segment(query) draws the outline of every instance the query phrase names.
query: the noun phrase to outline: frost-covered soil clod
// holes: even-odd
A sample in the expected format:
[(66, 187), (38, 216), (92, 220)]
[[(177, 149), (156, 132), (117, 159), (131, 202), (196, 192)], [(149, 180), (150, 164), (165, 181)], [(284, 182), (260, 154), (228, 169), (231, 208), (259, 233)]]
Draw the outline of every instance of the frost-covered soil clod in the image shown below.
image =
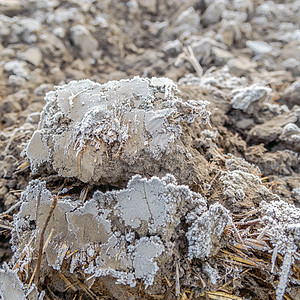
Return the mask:
[(199, 169), (196, 165), (197, 152), (191, 149), (190, 141), (183, 137), (185, 128), (194, 122), (207, 124), (210, 113), (206, 108), (208, 102), (199, 100), (184, 101), (175, 94), (178, 90), (176, 85), (172, 80), (165, 78), (156, 78), (148, 79), (136, 77), (131, 80), (112, 81), (102, 85), (88, 80), (84, 80), (57, 87), (55, 91), (49, 92), (46, 96), (47, 103), (42, 113), (39, 128), (34, 134), (26, 150), (33, 171), (37, 172), (39, 167), (46, 164), (52, 168), (60, 175), (66, 177), (75, 177), (85, 182), (93, 183), (123, 185), (135, 174), (150, 175), (164, 175), (169, 172), (173, 174), (182, 182), (190, 180), (199, 181)]
[[(139, 176), (132, 177), (125, 189), (103, 193), (97, 190), (91, 199), (83, 205), (80, 199), (75, 199), (67, 196), (59, 198), (57, 205), (45, 232), (45, 237), (51, 236), (50, 240), (44, 248), (44, 256), (42, 266), (42, 277), (46, 276), (51, 273), (51, 269), (59, 270), (67, 268), (69, 273), (82, 272), (91, 287), (96, 278), (109, 277), (117, 284), (128, 285), (135, 288), (137, 280), (141, 280), (149, 292), (159, 290), (161, 276), (169, 269), (173, 268), (173, 261), (182, 259), (180, 255), (188, 255), (178, 251), (179, 244), (187, 237), (189, 258), (197, 258), (206, 259), (218, 252), (224, 241), (223, 230), (231, 221), (228, 211), (220, 204), (213, 205), (208, 209), (206, 200), (199, 194), (193, 192), (186, 186), (178, 185), (173, 176), (169, 175), (162, 178), (154, 177), (148, 180)], [(45, 182), (37, 180), (30, 182), (22, 197), (23, 202), (20, 211), (15, 217), (12, 237), (14, 253), (13, 262), (18, 262), (20, 272), (26, 272), (29, 263), (34, 263), (38, 250), (37, 245), (54, 196), (46, 187)], [(189, 227), (187, 233), (182, 230), (185, 226)]]

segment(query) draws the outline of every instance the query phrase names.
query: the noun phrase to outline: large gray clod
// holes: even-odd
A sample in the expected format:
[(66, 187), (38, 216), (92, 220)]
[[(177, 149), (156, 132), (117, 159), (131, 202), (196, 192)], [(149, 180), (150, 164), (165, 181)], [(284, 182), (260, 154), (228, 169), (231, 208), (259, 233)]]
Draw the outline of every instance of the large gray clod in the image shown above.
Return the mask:
[[(189, 229), (187, 236), (189, 257), (205, 259), (216, 253), (222, 245), (221, 240), (224, 228), (231, 221), (227, 210), (219, 204), (214, 205), (208, 210), (206, 201), (200, 194), (193, 192), (186, 186), (178, 185), (173, 175), (167, 175), (161, 179), (154, 177), (148, 180), (138, 175), (132, 178), (125, 189), (103, 193), (97, 190), (91, 199), (83, 204), (81, 200), (67, 196), (59, 199), (45, 233), (45, 239), (51, 237), (45, 249), (42, 267), (42, 273), (48, 273), (52, 268), (58, 270), (65, 268), (64, 261), (69, 261), (69, 273), (82, 271), (89, 279), (109, 276), (115, 282), (134, 287), (139, 278), (147, 287), (153, 285), (157, 276), (165, 273), (168, 268), (172, 267), (172, 258), (179, 255), (178, 250), (178, 245), (185, 237), (185, 232), (176, 228), (183, 228), (186, 217)], [(14, 218), (14, 229), (12, 233), (12, 239), (14, 251), (14, 260), (17, 260), (21, 270), (25, 269), (26, 265), (37, 257), (39, 241), (54, 196), (46, 187), (45, 182), (35, 180), (30, 182), (22, 197), (23, 202), (20, 211)]]
[(89, 80), (73, 81), (66, 85), (57, 87), (55, 91), (49, 92), (46, 96), (47, 103), (42, 113), (39, 128), (33, 136), (26, 150), (33, 172), (37, 171), (40, 166), (46, 163), (51, 166), (60, 175), (66, 177), (74, 177), (89, 183), (115, 184), (126, 183), (134, 174), (163, 176), (167, 173), (171, 173), (184, 182), (193, 182), (197, 173), (196, 169), (202, 156), (191, 148), (191, 140), (184, 133), (184, 126), (189, 126), (197, 119), (199, 123), (208, 121), (210, 112), (205, 109), (207, 102), (199, 100), (184, 101), (176, 96), (177, 86), (172, 80), (165, 78), (144, 78), (136, 77), (131, 80), (111, 81), (105, 84), (99, 84)]

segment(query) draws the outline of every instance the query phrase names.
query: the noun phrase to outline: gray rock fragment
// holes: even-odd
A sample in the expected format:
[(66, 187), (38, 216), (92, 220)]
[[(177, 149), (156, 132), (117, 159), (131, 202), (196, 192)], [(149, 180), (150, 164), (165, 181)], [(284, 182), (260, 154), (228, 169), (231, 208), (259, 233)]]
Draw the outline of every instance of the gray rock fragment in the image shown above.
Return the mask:
[(300, 128), (294, 123), (288, 123), (283, 127), (280, 137), (279, 135), (279, 139), (289, 143), (292, 144), (299, 144), (300, 142)]
[(13, 86), (24, 86), (22, 85), (26, 84), (26, 80), (22, 77), (21, 77), (14, 75), (10, 75), (9, 78), (9, 84)]
[(254, 62), (250, 61), (247, 57), (241, 56), (242, 57), (234, 58), (228, 61), (228, 64), (230, 72), (231, 73), (237, 76), (242, 76), (246, 75), (249, 71), (250, 70), (254, 70), (257, 66), (258, 65)]
[(195, 56), (200, 63), (201, 61), (201, 65), (207, 65), (213, 61), (219, 54), (219, 58), (223, 55), (224, 58), (224, 52), (221, 51), (224, 50), (226, 55), (225, 55), (227, 60), (228, 59), (232, 56), (227, 52), (226, 54), (225, 48), (226, 50), (226, 46), (221, 43), (220, 43), (209, 37), (197, 37), (196, 40), (193, 36), (190, 41), (188, 39), (187, 43), (191, 43), (190, 44), (193, 50)]
[(247, 47), (252, 50), (255, 54), (268, 54), (274, 49), (265, 42), (261, 41), (250, 41), (250, 40), (246, 42)]
[(242, 110), (246, 112), (251, 113), (253, 112), (253, 107), (249, 105), (251, 105), (251, 103), (259, 101), (260, 102), (262, 102), (269, 99), (270, 95), (272, 91), (270, 88), (262, 86), (252, 85), (252, 86), (240, 89), (237, 89), (233, 90), (231, 95), (232, 97), (231, 103), (233, 108)]
[(13, 74), (19, 77), (27, 79), (30, 79), (29, 70), (27, 66), (26, 62), (21, 61), (17, 60), (13, 60), (8, 62), (4, 65), (4, 70), (9, 74)]
[(82, 57), (86, 58), (92, 55), (93, 51), (97, 50), (98, 46), (98, 42), (97, 41), (91, 34), (87, 28), (82, 25), (76, 25), (71, 28), (70, 32), (72, 41), (78, 48)]
[(179, 15), (175, 21), (175, 27), (173, 30), (174, 33), (178, 35), (183, 34), (189, 36), (191, 33), (196, 31), (200, 24), (200, 17), (193, 7), (189, 7), (188, 9), (184, 11)]
[(24, 52), (20, 54), (20, 57), (25, 60), (27, 61), (36, 67), (38, 67), (42, 61), (42, 53), (40, 49), (35, 47), (36, 48), (30, 48)]
[(19, 13), (22, 9), (22, 1), (20, 0), (1, 0), (0, 3), (0, 13), (2, 14), (13, 15)]
[(182, 43), (178, 40), (172, 40), (174, 41), (169, 41), (164, 44), (162, 48), (163, 51), (167, 54), (171, 56), (173, 56), (177, 55), (181, 52), (183, 47)]
[(248, 134), (251, 139), (257, 139), (266, 142), (270, 142), (276, 140), (280, 140), (282, 145), (288, 146), (291, 149), (297, 152), (300, 149), (299, 144), (300, 133), (297, 124), (300, 117), (300, 110), (296, 105), (292, 110), (281, 114), (262, 124), (256, 125), (250, 130)]
[(203, 15), (202, 16), (202, 23), (206, 26), (217, 23), (221, 18), (222, 14), (224, 11), (228, 2), (227, 0), (216, 0), (211, 3), (205, 11)]
[(157, 0), (150, 1), (146, 0), (137, 0), (138, 4), (143, 8), (144, 8), (149, 12), (153, 14), (156, 13), (157, 7)]
[(282, 104), (286, 104), (289, 108), (291, 108), (295, 105), (296, 105), (300, 106), (300, 80), (297, 80), (291, 85), (286, 88), (281, 97), (278, 101)]

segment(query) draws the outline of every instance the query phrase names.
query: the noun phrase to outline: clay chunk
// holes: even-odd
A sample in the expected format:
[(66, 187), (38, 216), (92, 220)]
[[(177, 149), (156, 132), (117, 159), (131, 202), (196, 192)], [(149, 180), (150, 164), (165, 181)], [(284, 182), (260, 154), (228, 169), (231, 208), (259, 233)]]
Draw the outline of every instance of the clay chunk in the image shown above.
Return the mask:
[(73, 81), (68, 84), (58, 87), (46, 95), (46, 104), (42, 112), (38, 130), (34, 134), (27, 147), (26, 152), (31, 164), (32, 171), (37, 172), (40, 166), (47, 164), (61, 176), (77, 178), (84, 182), (104, 184), (125, 184), (133, 175), (138, 174), (150, 176), (155, 175), (163, 176), (168, 173), (172, 173), (176, 178), (183, 178), (183, 183), (192, 174), (198, 172), (187, 165), (199, 165), (199, 155), (191, 147), (191, 141), (185, 139), (184, 129), (197, 120), (199, 124), (208, 122), (210, 112), (205, 108), (208, 102), (200, 100), (194, 100), (184, 101), (175, 95), (177, 87), (173, 81), (167, 78), (145, 78), (135, 77), (130, 80), (111, 81), (104, 84), (99, 84), (89, 80)]

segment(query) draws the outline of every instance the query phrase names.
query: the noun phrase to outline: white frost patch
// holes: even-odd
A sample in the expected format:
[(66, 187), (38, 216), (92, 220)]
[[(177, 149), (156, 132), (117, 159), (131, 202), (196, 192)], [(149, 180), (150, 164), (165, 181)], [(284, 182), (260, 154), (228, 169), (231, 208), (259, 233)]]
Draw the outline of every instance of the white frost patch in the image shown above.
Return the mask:
[(20, 279), (18, 275), (18, 270), (13, 271), (9, 267), (5, 262), (2, 267), (3, 267), (0, 271), (0, 298), (3, 300), (28, 300), (26, 299), (35, 300), (43, 300), (44, 298), (45, 292), (43, 291), (39, 293), (34, 283), (28, 290), (27, 284), (23, 284)]
[[(128, 184), (128, 189), (116, 193), (118, 201), (114, 208), (114, 213), (121, 216), (126, 226), (130, 226), (133, 228), (137, 228), (141, 226), (141, 222), (145, 221), (151, 225), (151, 231), (157, 232), (159, 227), (164, 231), (166, 222), (170, 220), (171, 216), (175, 213), (174, 209), (176, 208), (177, 201), (181, 201), (176, 197), (179, 194), (173, 194), (169, 191), (164, 179), (161, 180), (157, 177), (152, 177), (149, 181), (136, 174)], [(180, 189), (184, 189), (184, 187), (176, 188), (180, 194)], [(175, 179), (173, 176), (172, 182), (174, 185)]]
[(281, 200), (279, 201), (272, 201), (268, 203), (264, 201), (260, 203), (260, 211), (262, 215), (262, 220), (265, 225), (269, 227), (269, 231), (270, 241), (274, 248), (273, 252), (272, 261), (273, 265), (275, 265), (277, 253), (279, 253), (284, 256), (283, 262), (279, 274), (279, 283), (276, 290), (276, 299), (279, 300), (283, 299), (289, 278), (291, 267), (294, 261), (293, 255), (297, 252), (300, 244), (300, 209)]
[(212, 256), (218, 248), (219, 244), (220, 238), (223, 233), (225, 226), (227, 226), (231, 220), (229, 213), (220, 203), (216, 203), (210, 206), (209, 210), (203, 213), (203, 211), (198, 209), (194, 212), (189, 213), (187, 217), (187, 222), (191, 224), (186, 234), (188, 241), (189, 245), (188, 254), (189, 259), (196, 258), (206, 258)]
[(23, 285), (19, 278), (18, 279), (17, 273), (7, 268), (5, 270), (1, 269), (0, 270), (0, 295), (3, 300), (10, 300), (14, 299), (19, 300), (26, 300), (25, 292), (23, 290)]
[(154, 283), (154, 276), (159, 269), (156, 262), (153, 262), (153, 259), (161, 255), (164, 251), (164, 247), (162, 243), (158, 237), (152, 237), (150, 238), (144, 237), (139, 240), (134, 253), (133, 266), (135, 269), (135, 273), (136, 277), (140, 279), (144, 279), (144, 281), (146, 288)]

